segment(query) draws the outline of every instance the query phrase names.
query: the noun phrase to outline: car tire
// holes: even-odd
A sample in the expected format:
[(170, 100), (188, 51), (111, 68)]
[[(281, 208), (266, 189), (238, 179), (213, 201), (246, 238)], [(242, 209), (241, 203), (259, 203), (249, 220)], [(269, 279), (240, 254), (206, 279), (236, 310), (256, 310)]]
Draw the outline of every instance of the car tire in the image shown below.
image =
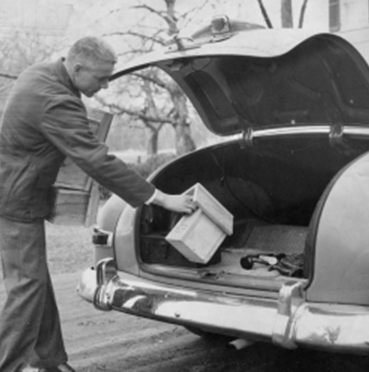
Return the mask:
[(189, 326), (183, 327), (186, 329), (190, 332), (198, 336), (207, 341), (221, 341), (229, 342), (235, 339), (233, 338), (235, 337), (227, 336), (223, 335), (203, 330), (203, 329), (195, 327)]

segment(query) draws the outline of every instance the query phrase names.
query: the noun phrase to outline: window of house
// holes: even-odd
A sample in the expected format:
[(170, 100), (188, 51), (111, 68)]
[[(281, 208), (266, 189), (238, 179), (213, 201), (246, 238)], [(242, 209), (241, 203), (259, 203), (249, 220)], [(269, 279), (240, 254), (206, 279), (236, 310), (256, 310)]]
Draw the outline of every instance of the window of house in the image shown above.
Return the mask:
[(339, 30), (341, 26), (340, 17), (340, 0), (329, 0), (329, 23), (330, 31), (337, 31)]

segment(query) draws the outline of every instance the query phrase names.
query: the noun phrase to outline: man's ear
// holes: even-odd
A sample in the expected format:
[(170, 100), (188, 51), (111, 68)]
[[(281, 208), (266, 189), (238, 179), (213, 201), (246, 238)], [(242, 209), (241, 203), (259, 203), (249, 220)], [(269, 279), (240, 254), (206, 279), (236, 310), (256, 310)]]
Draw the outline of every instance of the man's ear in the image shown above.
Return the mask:
[(81, 63), (75, 63), (73, 66), (73, 72), (76, 73), (80, 72), (83, 67)]

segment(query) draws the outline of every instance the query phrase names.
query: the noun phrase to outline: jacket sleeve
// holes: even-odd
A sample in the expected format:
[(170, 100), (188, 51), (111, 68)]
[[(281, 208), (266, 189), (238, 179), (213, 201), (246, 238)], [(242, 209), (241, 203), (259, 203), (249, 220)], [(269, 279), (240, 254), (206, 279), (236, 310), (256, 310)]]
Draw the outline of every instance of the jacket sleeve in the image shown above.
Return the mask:
[(83, 104), (77, 97), (63, 96), (48, 104), (40, 124), (40, 128), (45, 137), (55, 145), (60, 151), (74, 162), (85, 172), (100, 184), (123, 199), (133, 207), (141, 205), (151, 198), (155, 190), (154, 186), (148, 182), (134, 171), (128, 168), (124, 162), (112, 155), (108, 154), (108, 149), (106, 145), (100, 142), (91, 130), (88, 121), (85, 109)]

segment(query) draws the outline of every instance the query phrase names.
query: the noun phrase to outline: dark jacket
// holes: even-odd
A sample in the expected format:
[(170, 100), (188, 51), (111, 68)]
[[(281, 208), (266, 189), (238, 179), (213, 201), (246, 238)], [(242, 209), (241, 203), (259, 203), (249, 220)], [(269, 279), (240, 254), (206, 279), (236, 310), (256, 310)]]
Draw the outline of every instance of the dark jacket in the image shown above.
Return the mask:
[(62, 60), (52, 63), (41, 63), (28, 68), (17, 80), (6, 105), (0, 129), (0, 215), (14, 220), (27, 222), (47, 218), (50, 212), (50, 199), (52, 186), (55, 181), (59, 168), (66, 156), (70, 158), (85, 172), (103, 186), (119, 196), (134, 207), (141, 205), (153, 195), (154, 187), (132, 170), (129, 170), (123, 162), (112, 155), (108, 155), (108, 150), (105, 144), (99, 142), (89, 127), (85, 107), (64, 66)]

